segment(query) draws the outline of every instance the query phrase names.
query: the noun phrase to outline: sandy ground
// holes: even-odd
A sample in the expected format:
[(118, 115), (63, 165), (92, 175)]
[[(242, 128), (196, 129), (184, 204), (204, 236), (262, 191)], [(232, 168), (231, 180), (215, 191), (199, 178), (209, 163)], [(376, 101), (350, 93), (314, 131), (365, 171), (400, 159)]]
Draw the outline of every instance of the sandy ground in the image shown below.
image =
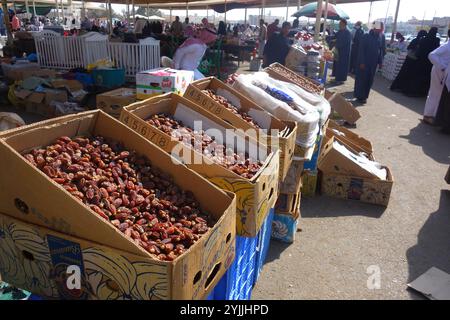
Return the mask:
[[(271, 242), (268, 257), (261, 276), (253, 291), (252, 299), (419, 299), (423, 297), (408, 289), (406, 285), (434, 265), (450, 274), (450, 187), (443, 179), (450, 162), (450, 136), (443, 135), (435, 128), (422, 124), (419, 120), (426, 99), (420, 98), (409, 98), (389, 90), (389, 82), (378, 76), (367, 105), (358, 108), (362, 117), (357, 123), (356, 132), (373, 142), (376, 160), (391, 167), (395, 181), (389, 205), (385, 208), (356, 202), (341, 200), (319, 195), (309, 199), (302, 199), (299, 226), (301, 231), (297, 232), (295, 243), (288, 245), (275, 241)], [(380, 289), (369, 289), (367, 285), (371, 268), (380, 269)], [(345, 85), (333, 89), (352, 97), (353, 81), (350, 77)]]

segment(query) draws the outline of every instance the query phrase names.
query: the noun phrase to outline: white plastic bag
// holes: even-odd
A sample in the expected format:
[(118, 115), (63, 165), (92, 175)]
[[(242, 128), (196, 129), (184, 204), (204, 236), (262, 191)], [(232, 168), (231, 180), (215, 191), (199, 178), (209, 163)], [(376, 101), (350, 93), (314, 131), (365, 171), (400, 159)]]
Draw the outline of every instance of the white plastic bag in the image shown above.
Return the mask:
[(0, 112), (0, 131), (3, 131), (11, 129), (25, 125), (25, 123), (22, 118), (15, 113), (4, 112)]
[[(258, 73), (242, 75), (237, 77), (233, 87), (246, 95), (252, 100), (254, 100), (257, 104), (276, 117), (282, 120), (289, 120), (297, 122), (298, 127), (297, 132), (297, 144), (306, 148), (312, 146), (315, 142), (316, 136), (319, 129), (319, 114), (315, 107), (298, 96), (295, 92), (291, 90), (280, 81), (270, 78), (266, 72), (259, 72)], [(293, 103), (289, 104), (274, 97), (262, 88), (261, 84), (269, 87), (278, 89), (293, 99)]]

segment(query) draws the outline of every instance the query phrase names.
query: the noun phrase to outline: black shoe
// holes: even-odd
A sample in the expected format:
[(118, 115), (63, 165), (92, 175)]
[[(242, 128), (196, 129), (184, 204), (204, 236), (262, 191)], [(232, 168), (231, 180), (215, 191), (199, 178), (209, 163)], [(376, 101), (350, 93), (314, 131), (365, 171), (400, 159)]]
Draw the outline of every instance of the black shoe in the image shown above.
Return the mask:
[(367, 102), (367, 100), (365, 99), (361, 99), (357, 98), (356, 101), (361, 104), (366, 104)]

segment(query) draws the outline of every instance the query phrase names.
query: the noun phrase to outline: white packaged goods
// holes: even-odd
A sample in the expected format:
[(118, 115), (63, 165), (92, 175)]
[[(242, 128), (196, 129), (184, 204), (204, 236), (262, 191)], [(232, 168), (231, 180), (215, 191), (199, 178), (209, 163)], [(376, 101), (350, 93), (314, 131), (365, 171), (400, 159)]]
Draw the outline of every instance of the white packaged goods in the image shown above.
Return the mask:
[(286, 57), (285, 64), (288, 68), (293, 70), (297, 70), (301, 67), (303, 63), (306, 63), (307, 53), (300, 45), (293, 45), (290, 49), (287, 56)]
[(381, 180), (387, 180), (387, 173), (386, 169), (382, 167), (382, 165), (374, 161), (370, 160), (362, 154), (356, 154), (349, 150), (342, 144), (334, 140), (333, 146), (336, 150), (346, 157), (352, 161), (356, 163), (361, 167), (371, 173), (377, 176)]
[[(282, 120), (291, 120), (297, 122), (298, 127), (296, 143), (305, 148), (313, 146), (317, 134), (319, 130), (320, 115), (317, 107), (301, 97), (296, 91), (289, 89), (296, 86), (291, 84), (270, 78), (268, 74), (263, 72), (258, 73), (242, 75), (236, 78), (233, 87), (246, 95), (267, 111)], [(312, 101), (314, 101), (313, 97), (307, 97)]]
[(21, 126), (25, 125), (25, 123), (22, 118), (15, 113), (4, 112), (0, 112), (0, 131), (3, 131), (15, 128)]

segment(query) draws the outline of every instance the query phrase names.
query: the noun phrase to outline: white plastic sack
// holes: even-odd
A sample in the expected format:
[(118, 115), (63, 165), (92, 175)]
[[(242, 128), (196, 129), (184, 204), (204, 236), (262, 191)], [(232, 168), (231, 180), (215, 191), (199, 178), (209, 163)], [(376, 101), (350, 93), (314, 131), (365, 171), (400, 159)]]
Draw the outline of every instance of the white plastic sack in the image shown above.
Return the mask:
[[(242, 75), (237, 77), (233, 87), (246, 95), (264, 109), (278, 118), (284, 120), (289, 120), (297, 122), (298, 126), (297, 137), (297, 143), (303, 147), (307, 148), (314, 144), (319, 127), (319, 114), (315, 107), (302, 99), (280, 81), (270, 78), (266, 72), (259, 72), (258, 73)], [(293, 108), (285, 102), (277, 99), (255, 84), (253, 83), (263, 84), (281, 91), (293, 98), (294, 104)]]
[(0, 132), (3, 131), (11, 129), (25, 125), (25, 123), (22, 118), (15, 113), (4, 112), (0, 112)]

